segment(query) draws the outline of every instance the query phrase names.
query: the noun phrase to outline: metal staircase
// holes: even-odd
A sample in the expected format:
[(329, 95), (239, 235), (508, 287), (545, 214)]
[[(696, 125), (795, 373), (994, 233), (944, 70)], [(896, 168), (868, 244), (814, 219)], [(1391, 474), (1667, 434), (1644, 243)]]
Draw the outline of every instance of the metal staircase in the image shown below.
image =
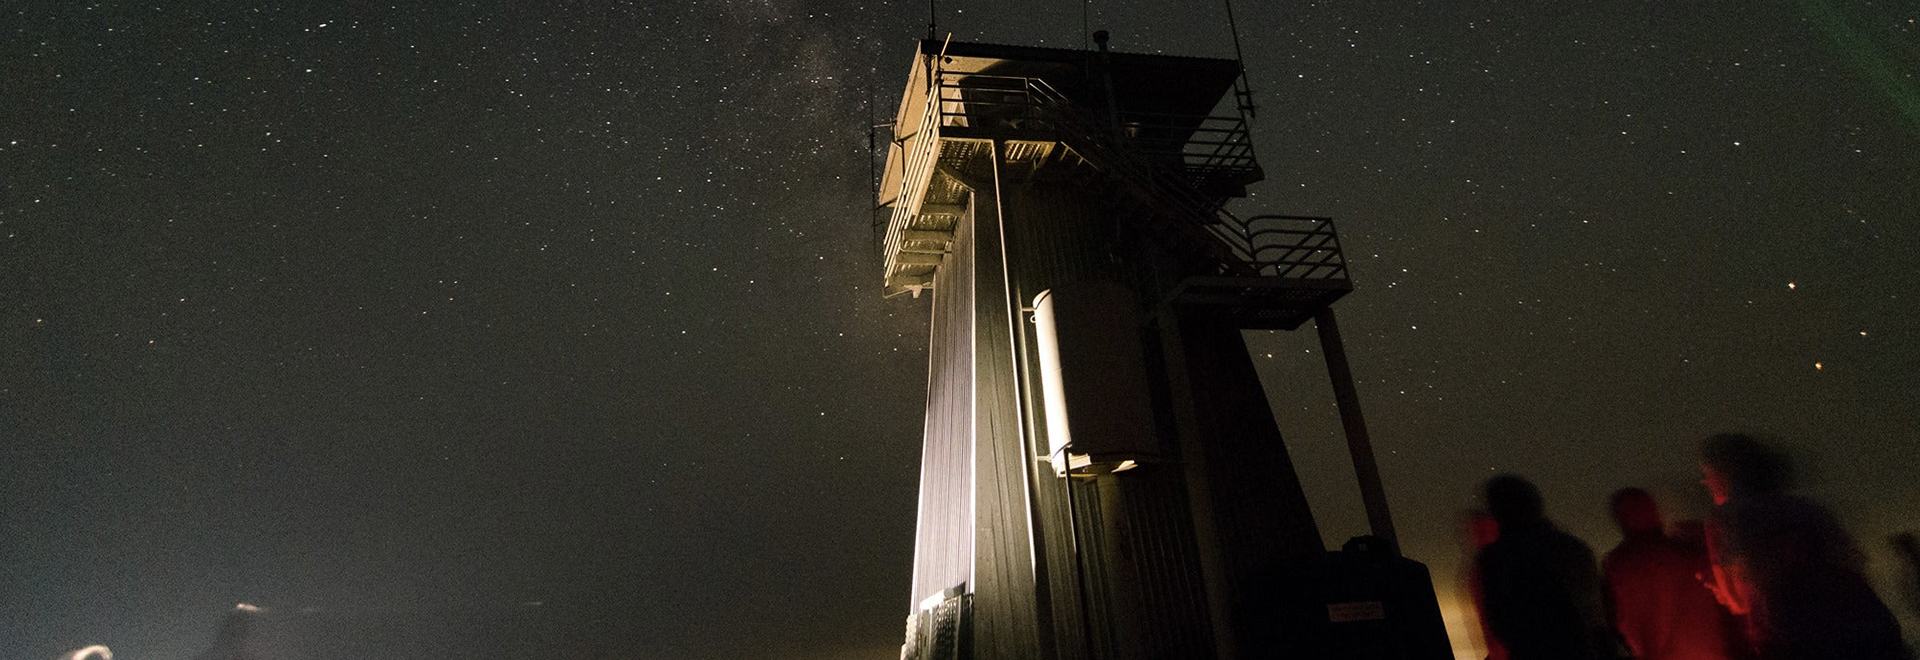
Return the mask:
[[(912, 140), (885, 245), (889, 278), (905, 268), (936, 266), (951, 233), (926, 228), (942, 226), (942, 214), (958, 215), (960, 208), (927, 201), (941, 164), (959, 162), (974, 152), (949, 143), (997, 140), (1036, 152), (1034, 145), (1064, 145), (1065, 149), (1029, 155), (1039, 159), (1073, 159), (1104, 176), (1124, 202), (1130, 226), (1189, 266), (1191, 273), (1168, 294), (1175, 305), (1200, 306), (1228, 315), (1247, 328), (1292, 328), (1352, 289), (1331, 218), (1266, 214), (1242, 219), (1223, 207), (1229, 196), (1205, 193), (1201, 188), (1245, 183), (1260, 176), (1243, 119), (1205, 117), (1140, 117), (1119, 112), (1103, 118), (1040, 78), (935, 72), (921, 120)], [(1144, 125), (1158, 120), (1159, 134)]]

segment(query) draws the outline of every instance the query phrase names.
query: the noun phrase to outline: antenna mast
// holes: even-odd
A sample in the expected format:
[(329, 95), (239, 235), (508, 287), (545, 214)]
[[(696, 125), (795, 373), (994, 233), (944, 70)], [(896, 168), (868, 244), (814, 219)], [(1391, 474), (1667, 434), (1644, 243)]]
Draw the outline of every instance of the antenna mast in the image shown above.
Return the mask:
[(1083, 38), (1082, 45), (1082, 50), (1089, 50), (1088, 40), (1090, 37), (1090, 21), (1089, 16), (1090, 6), (1090, 0), (1082, 0), (1082, 34)]
[(1240, 79), (1235, 90), (1235, 94), (1241, 109), (1250, 118), (1256, 117), (1257, 107), (1253, 100), (1245, 64), (1240, 37), (1232, 8), (1232, 0), (1223, 0), (1232, 37), (1236, 59), (1240, 69)]

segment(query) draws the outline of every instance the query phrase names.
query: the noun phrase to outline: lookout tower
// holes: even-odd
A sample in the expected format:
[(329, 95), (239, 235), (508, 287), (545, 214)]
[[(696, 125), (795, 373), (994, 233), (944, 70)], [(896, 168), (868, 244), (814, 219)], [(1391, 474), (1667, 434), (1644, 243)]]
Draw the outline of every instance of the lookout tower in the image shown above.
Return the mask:
[(932, 295), (930, 362), (912, 601), (903, 658), (1270, 658), (1295, 609), (1273, 592), (1326, 554), (1240, 330), (1293, 328), (1317, 320), (1376, 536), (1393, 536), (1329, 306), (1352, 289), (1333, 223), (1325, 217), (1232, 214), (1224, 207), (1262, 177), (1236, 90), (1242, 67), (1232, 60), (1109, 52), (1100, 37), (1099, 51), (921, 41), (892, 129), (875, 222), (884, 221), (883, 272), (886, 295)]

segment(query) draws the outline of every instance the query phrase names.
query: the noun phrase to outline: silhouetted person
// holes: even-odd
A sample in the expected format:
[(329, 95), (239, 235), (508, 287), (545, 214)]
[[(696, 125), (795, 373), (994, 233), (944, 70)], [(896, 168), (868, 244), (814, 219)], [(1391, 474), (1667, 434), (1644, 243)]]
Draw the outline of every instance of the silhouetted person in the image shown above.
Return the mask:
[(1466, 585), (1480, 627), (1481, 637), (1487, 651), (1486, 660), (1508, 660), (1507, 650), (1492, 633), (1487, 623), (1484, 597), (1476, 558), (1483, 549), (1499, 538), (1499, 525), (1485, 510), (1474, 510), (1467, 514), (1465, 531), (1469, 557)]
[(1611, 657), (1612, 634), (1605, 618), (1600, 578), (1592, 550), (1580, 540), (1561, 531), (1545, 518), (1542, 497), (1536, 486), (1519, 476), (1503, 475), (1488, 481), (1484, 490), (1488, 511), (1499, 524), (1499, 538), (1482, 550), (1476, 560), (1484, 602), (1487, 627), (1514, 660), (1588, 660)]
[(216, 632), (216, 636), (212, 647), (196, 656), (193, 660), (258, 660), (252, 650), (250, 640), (258, 609), (247, 605), (239, 605), (222, 622)]
[(1718, 600), (1735, 614), (1746, 616), (1746, 640), (1760, 660), (1872, 660), (1907, 658), (1897, 622), (1866, 581), (1862, 553), (1831, 512), (1814, 502), (1785, 492), (1790, 485), (1788, 464), (1782, 456), (1751, 437), (1730, 434), (1711, 437), (1701, 447), (1702, 480), (1717, 504), (1708, 520), (1707, 543), (1712, 564), (1711, 585)]
[(1617, 490), (1611, 501), (1614, 518), (1624, 539), (1606, 555), (1602, 563), (1613, 621), (1628, 649), (1640, 660), (1726, 660), (1729, 656), (1723, 613), (1696, 576), (1709, 569), (1704, 553), (1666, 535), (1659, 509), (1651, 495), (1640, 488)]

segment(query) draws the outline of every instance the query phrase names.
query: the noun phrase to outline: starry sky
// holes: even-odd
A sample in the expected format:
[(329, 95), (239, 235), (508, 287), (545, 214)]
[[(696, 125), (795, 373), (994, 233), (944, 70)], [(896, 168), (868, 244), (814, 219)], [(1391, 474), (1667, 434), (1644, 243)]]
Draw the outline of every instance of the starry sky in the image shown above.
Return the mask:
[[(879, 297), (867, 127), (891, 117), (928, 6), (865, 1), (132, 3), (29, 0), (0, 12), (0, 601), (0, 660), (38, 659), (97, 642), (130, 659), (191, 657), (237, 601), (263, 605), (282, 658), (434, 649), (468, 657), (516, 657), (562, 650), (640, 658), (896, 658), (907, 610), (928, 302)], [(1920, 520), (1920, 190), (1920, 7), (1895, 1), (1630, 2), (1580, 6), (1515, 2), (1245, 3), (1235, 7), (1259, 114), (1253, 130), (1268, 176), (1236, 210), (1335, 216), (1358, 288), (1337, 307), (1398, 525), (1410, 554), (1431, 564), (1446, 599), (1458, 577), (1460, 517), (1485, 477), (1511, 470), (1541, 482), (1553, 517), (1603, 551), (1616, 540), (1602, 510), (1612, 488), (1645, 485), (1682, 518), (1704, 510), (1689, 452), (1701, 436), (1728, 429), (1767, 433), (1799, 458), (1807, 492), (1840, 509), (1885, 577), (1899, 573), (1882, 540)], [(1116, 50), (1232, 57), (1224, 10), (1208, 2), (941, 2), (939, 31), (960, 40), (1079, 48), (1085, 25), (1113, 30)], [(1255, 332), (1248, 339), (1329, 543), (1365, 527), (1312, 334)]]

